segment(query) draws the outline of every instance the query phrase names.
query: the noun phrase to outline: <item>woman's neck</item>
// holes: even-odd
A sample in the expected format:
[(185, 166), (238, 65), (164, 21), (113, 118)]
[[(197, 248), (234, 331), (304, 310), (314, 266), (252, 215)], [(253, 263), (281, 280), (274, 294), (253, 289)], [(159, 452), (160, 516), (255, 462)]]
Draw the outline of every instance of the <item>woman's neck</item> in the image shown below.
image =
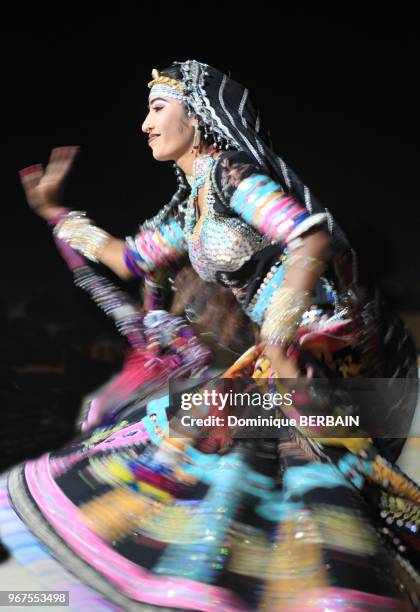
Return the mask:
[(215, 159), (222, 153), (216, 150), (210, 146), (202, 149), (198, 155), (189, 151), (183, 155), (178, 159), (175, 162), (180, 169), (184, 172), (186, 176), (192, 177), (194, 169), (194, 163), (197, 157), (202, 157), (210, 155)]

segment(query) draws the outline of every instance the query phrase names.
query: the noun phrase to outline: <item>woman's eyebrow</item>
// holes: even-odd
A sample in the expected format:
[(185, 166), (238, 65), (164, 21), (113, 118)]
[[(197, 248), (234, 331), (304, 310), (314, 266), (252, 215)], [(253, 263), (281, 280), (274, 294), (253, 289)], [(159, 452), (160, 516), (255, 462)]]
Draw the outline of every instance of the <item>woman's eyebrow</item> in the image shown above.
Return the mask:
[(149, 101), (148, 106), (149, 109), (151, 107), (149, 106), (158, 100), (160, 100), (164, 102), (166, 102), (168, 101), (163, 98), (162, 98), (156, 97), (158, 98), (155, 98)]

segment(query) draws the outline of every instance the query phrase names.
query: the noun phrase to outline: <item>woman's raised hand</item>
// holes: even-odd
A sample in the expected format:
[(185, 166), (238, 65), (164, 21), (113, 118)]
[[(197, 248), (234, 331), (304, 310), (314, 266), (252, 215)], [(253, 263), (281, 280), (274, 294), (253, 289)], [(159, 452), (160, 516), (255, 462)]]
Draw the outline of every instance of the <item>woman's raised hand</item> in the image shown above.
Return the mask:
[(41, 164), (34, 165), (23, 169), (19, 172), (20, 178), (25, 194), (28, 203), (32, 210), (42, 217), (48, 219), (55, 215), (63, 208), (60, 202), (65, 181), (69, 173), (75, 158), (79, 150), (78, 146), (68, 146), (66, 147), (59, 147), (52, 150), (48, 164), (45, 170)]

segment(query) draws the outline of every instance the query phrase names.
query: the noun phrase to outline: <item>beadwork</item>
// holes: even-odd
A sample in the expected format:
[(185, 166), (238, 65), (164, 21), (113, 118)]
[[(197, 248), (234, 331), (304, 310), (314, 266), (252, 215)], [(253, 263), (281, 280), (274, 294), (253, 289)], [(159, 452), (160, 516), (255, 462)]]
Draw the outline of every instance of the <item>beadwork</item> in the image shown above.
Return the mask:
[(65, 241), (73, 248), (77, 250), (81, 253), (88, 259), (94, 262), (98, 262), (102, 250), (111, 237), (109, 233), (92, 224), (91, 220), (87, 217), (85, 212), (81, 211), (69, 211), (57, 224), (54, 229), (54, 234), (60, 239)]
[(268, 306), (264, 322), (261, 329), (261, 334), (264, 339), (271, 343), (281, 344), (292, 339), (299, 326), (302, 316), (312, 303), (313, 297), (309, 291), (282, 286), (273, 295)]
[[(237, 270), (257, 252), (266, 247), (270, 243), (267, 239), (239, 218), (227, 217), (214, 211), (214, 195), (210, 181), (206, 182), (205, 205), (199, 220), (197, 222), (194, 204), (190, 199), (187, 210), (185, 224), (185, 231), (187, 239), (189, 257), (192, 265), (201, 278), (208, 282), (214, 282), (216, 278), (216, 272), (225, 272)], [(223, 241), (219, 239), (223, 235)]]
[(326, 266), (326, 262), (315, 257), (311, 257), (300, 254), (294, 254), (289, 256), (285, 264), (286, 268), (295, 267), (314, 272), (319, 275), (325, 270)]
[(279, 259), (269, 270), (246, 309), (247, 313), (253, 321), (259, 324), (263, 322), (267, 308), (273, 295), (281, 285), (284, 277), (284, 268)]

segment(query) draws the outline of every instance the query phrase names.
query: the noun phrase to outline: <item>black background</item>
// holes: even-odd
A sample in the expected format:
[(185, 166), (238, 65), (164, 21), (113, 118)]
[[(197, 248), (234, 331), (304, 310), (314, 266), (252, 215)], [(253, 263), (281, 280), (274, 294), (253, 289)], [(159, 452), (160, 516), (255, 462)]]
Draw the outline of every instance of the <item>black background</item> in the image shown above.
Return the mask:
[(91, 6), (58, 5), (49, 12), (37, 7), (3, 21), (8, 30), (1, 36), (2, 78), (2, 233), (1, 280), (8, 300), (43, 283), (64, 291), (69, 279), (41, 221), (27, 209), (18, 180), (18, 168), (47, 159), (52, 146), (78, 144), (82, 149), (66, 194), (67, 204), (87, 209), (99, 224), (121, 237), (133, 231), (139, 221), (154, 214), (169, 198), (175, 186), (171, 165), (154, 162), (140, 129), (147, 101), (146, 85), (153, 67), (163, 68), (175, 60), (194, 58), (218, 67), (249, 87), (262, 111), (263, 120), (270, 128), (276, 150), (283, 156), (342, 224), (360, 253), (361, 268), (381, 286), (401, 311), (418, 309), (420, 301), (417, 189), (417, 112), (416, 87), (419, 43), (414, 15), (389, 9), (369, 14), (352, 4), (342, 6), (348, 13), (311, 14), (300, 10), (276, 8), (275, 3), (262, 1), (252, 4), (182, 1), (150, 3), (121, 2), (108, 9)]

